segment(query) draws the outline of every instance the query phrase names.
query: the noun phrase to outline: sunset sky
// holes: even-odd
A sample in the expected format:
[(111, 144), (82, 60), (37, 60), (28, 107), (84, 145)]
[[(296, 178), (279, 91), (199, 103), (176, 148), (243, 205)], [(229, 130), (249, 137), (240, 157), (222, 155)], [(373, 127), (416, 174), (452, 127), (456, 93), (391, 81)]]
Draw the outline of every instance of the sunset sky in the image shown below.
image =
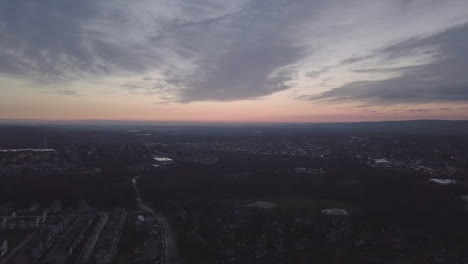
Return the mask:
[(0, 119), (75, 120), (80, 119), (228, 122), (309, 122), (360, 121), (418, 119), (468, 119), (468, 0), (257, 0), (1, 0), (0, 5)]

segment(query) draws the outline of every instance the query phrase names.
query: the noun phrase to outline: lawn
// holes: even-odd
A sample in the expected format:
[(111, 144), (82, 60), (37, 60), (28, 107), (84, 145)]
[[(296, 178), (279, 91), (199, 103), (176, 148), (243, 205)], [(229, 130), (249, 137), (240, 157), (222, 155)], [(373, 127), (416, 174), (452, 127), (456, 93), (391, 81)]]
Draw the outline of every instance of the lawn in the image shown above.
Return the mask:
[(237, 206), (245, 206), (249, 204), (253, 203), (257, 201), (268, 202), (276, 204), (279, 208), (288, 209), (303, 209), (322, 210), (328, 208), (341, 208), (349, 210), (353, 208), (353, 205), (347, 202), (309, 197), (298, 196), (296, 197), (260, 197), (253, 199), (227, 199), (219, 200), (219, 202), (225, 203)]

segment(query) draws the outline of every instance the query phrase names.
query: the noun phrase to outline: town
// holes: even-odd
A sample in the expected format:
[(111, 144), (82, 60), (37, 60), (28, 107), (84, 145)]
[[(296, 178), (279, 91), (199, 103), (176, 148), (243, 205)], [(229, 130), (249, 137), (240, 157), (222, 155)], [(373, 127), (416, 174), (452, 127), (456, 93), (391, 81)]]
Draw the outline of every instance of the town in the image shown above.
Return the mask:
[(418, 134), (346, 133), (328, 134), (274, 133), (262, 128), (249, 129), (236, 135), (218, 135), (214, 132), (202, 135), (181, 130), (158, 132), (128, 129), (117, 132), (95, 131), (92, 141), (76, 142), (77, 135), (66, 137), (59, 128), (52, 133), (42, 133), (36, 143), (24, 144), (20, 135), (0, 144), (0, 179), (1, 183), (0, 226), (1, 263), (295, 263), (466, 263), (468, 259), (467, 223), (468, 217), (468, 138), (463, 135), (450, 136)]

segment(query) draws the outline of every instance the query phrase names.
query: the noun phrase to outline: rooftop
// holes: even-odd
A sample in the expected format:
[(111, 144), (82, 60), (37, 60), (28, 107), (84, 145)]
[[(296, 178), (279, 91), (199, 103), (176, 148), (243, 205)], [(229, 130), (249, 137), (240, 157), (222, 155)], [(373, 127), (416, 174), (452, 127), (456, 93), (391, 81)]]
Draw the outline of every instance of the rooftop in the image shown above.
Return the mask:
[(11, 152), (54, 152), (55, 150), (56, 149), (52, 149), (34, 148), (25, 148), (21, 149), (0, 149), (0, 152), (6, 153)]
[(328, 208), (330, 209), (326, 209), (322, 210), (322, 213), (328, 215), (348, 215), (350, 214), (346, 211), (348, 210), (337, 208)]
[(159, 162), (169, 162), (174, 161), (170, 158), (166, 157), (153, 157), (153, 159)]
[(456, 180), (450, 179), (441, 179), (433, 178), (428, 181), (443, 185), (456, 184), (457, 182)]

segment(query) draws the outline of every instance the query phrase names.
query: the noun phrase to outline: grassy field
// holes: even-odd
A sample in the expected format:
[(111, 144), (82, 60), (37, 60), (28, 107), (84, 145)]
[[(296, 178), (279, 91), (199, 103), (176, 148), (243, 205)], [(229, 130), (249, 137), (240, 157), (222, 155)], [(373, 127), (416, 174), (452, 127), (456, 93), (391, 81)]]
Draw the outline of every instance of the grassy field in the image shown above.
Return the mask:
[(353, 205), (349, 203), (341, 201), (322, 199), (310, 197), (260, 197), (253, 199), (227, 199), (219, 200), (219, 202), (225, 203), (236, 206), (244, 206), (258, 201), (274, 203), (280, 208), (289, 209), (301, 209), (322, 210), (328, 208), (334, 208), (353, 209)]

